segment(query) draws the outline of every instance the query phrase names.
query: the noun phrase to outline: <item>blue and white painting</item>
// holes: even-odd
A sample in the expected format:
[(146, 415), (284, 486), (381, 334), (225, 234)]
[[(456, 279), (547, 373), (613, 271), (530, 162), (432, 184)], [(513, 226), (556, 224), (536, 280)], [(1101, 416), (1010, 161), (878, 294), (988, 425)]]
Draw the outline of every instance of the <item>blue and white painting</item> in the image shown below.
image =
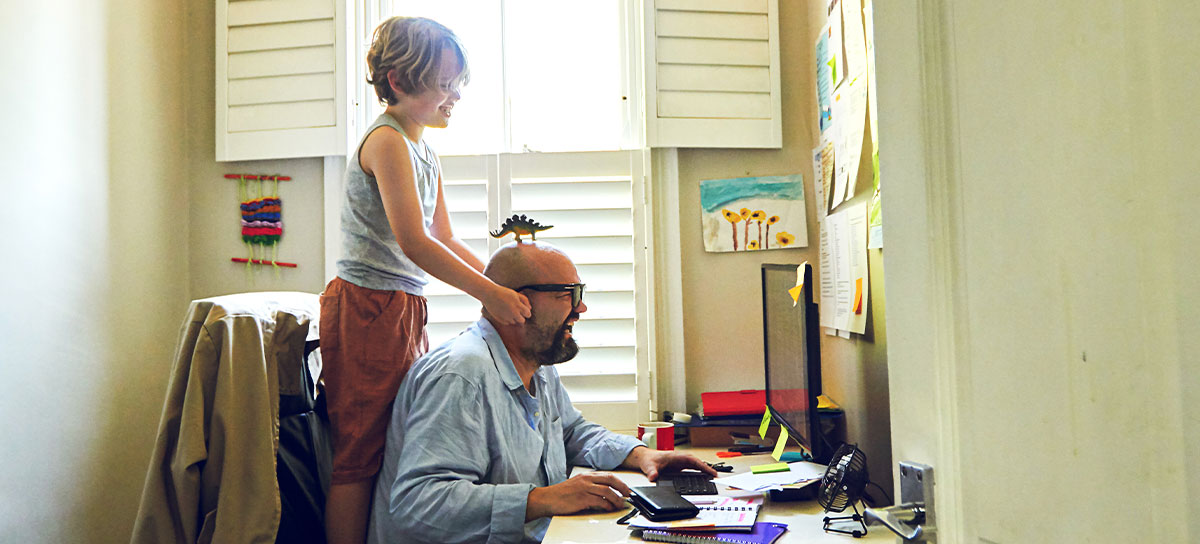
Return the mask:
[(705, 180), (700, 183), (701, 213), (705, 250), (711, 252), (758, 251), (772, 249), (807, 247), (807, 234), (803, 179), (801, 174), (794, 175)]

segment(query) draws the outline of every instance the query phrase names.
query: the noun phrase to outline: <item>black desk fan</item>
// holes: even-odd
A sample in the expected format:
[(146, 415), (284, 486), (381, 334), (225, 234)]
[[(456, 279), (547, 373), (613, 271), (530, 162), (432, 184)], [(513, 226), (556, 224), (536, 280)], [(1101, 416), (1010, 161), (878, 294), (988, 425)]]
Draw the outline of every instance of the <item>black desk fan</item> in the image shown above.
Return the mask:
[[(869, 483), (869, 479), (865, 453), (853, 444), (843, 444), (832, 457), (827, 469), (821, 480), (818, 491), (818, 502), (824, 509), (825, 513), (842, 513), (849, 507), (853, 508), (855, 514), (846, 516), (824, 516), (823, 521), (823, 529), (827, 532), (846, 534), (858, 538), (866, 535), (867, 529), (864, 519), (857, 507), (857, 503), (864, 498), (865, 487)], [(835, 527), (834, 523), (848, 520), (858, 522), (861, 531), (856, 527), (850, 530)]]

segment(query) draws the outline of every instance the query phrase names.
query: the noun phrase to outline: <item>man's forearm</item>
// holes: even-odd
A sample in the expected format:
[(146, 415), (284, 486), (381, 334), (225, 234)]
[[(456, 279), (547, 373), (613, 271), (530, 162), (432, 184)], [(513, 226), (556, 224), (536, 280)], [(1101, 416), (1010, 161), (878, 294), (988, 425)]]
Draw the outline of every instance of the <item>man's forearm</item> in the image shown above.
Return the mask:
[(622, 462), (620, 468), (640, 471), (644, 457), (650, 449), (643, 445), (634, 447)]
[(529, 493), (527, 499), (525, 521), (526, 523), (543, 517), (547, 517), (552, 515), (546, 495), (547, 491), (545, 487), (534, 487)]
[[(532, 485), (524, 484), (477, 484), (461, 480), (443, 480), (438, 477), (417, 477), (415, 485), (402, 486), (394, 491), (404, 497), (385, 523), (394, 529), (388, 535), (409, 535), (405, 540), (423, 543), (453, 544), (488, 541), (515, 542), (524, 534), (524, 513), (530, 511), (525, 500), (533, 496), (529, 491)], [(436, 503), (453, 504), (454, 508), (429, 508)]]

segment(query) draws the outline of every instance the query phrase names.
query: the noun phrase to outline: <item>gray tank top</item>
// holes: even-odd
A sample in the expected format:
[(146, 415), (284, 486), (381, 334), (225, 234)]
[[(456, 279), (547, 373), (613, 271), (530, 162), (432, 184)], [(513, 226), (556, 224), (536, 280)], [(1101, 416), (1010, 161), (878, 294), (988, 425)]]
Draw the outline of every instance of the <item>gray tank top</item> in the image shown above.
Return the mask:
[(410, 260), (399, 247), (386, 216), (376, 179), (363, 171), (359, 161), (359, 153), (363, 143), (372, 132), (384, 126), (390, 127), (400, 133), (405, 139), (415, 172), (415, 181), (421, 204), (424, 224), (427, 231), (431, 225), (436, 203), (439, 174), (438, 162), (435, 153), (423, 142), (412, 142), (395, 119), (384, 112), (367, 130), (362, 140), (349, 159), (343, 184), (344, 194), (341, 215), (341, 226), (343, 258), (337, 261), (338, 276), (353, 284), (370, 289), (401, 291), (421, 297), (427, 281), (427, 274)]

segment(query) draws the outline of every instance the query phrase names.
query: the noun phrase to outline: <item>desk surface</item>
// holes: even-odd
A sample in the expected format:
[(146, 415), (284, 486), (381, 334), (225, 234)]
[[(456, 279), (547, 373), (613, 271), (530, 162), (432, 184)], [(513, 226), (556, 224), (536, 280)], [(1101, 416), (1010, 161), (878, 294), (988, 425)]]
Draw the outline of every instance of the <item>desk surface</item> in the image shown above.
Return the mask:
[[(758, 520), (787, 523), (790, 528), (778, 542), (779, 544), (796, 543), (833, 543), (850, 544), (870, 542), (896, 542), (896, 536), (883, 526), (871, 526), (867, 536), (857, 539), (844, 535), (825, 533), (822, 528), (823, 510), (815, 501), (780, 502), (774, 503), (767, 499), (760, 511)], [(553, 518), (544, 540), (546, 544), (556, 543), (601, 544), (643, 541), (633, 536), (628, 528), (615, 523), (628, 509), (621, 511), (609, 513), (589, 513), (567, 516), (557, 516)], [(704, 460), (713, 463), (723, 461), (734, 467), (734, 473), (748, 471), (751, 465), (772, 462), (768, 455), (755, 455), (724, 459), (717, 458), (715, 453), (723, 448), (693, 448), (686, 450)], [(617, 471), (617, 475), (630, 486), (653, 485), (640, 473)], [(576, 472), (588, 470), (576, 468)]]

